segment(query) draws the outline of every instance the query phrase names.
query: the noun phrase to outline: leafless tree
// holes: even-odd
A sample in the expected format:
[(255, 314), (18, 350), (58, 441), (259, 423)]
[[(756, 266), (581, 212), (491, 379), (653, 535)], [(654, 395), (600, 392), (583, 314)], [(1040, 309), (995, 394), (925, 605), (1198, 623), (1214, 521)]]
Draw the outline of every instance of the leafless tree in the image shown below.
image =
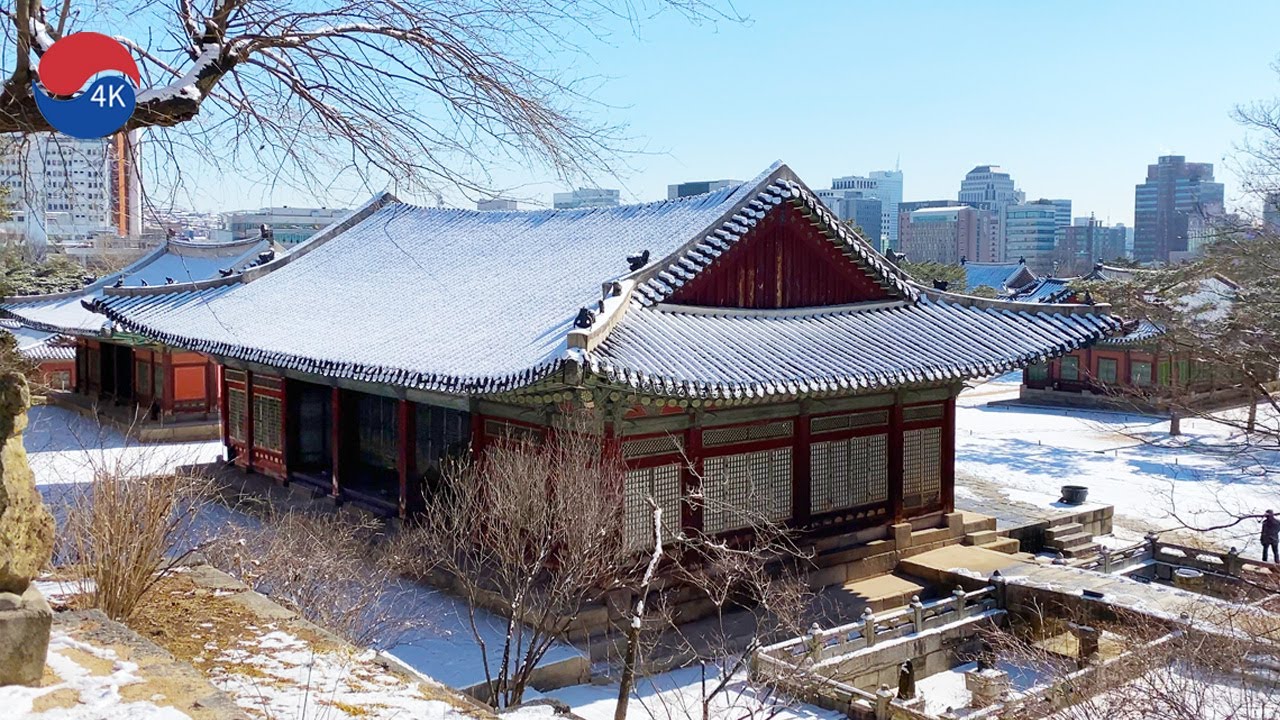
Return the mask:
[(337, 169), (348, 169), (376, 188), (393, 178), (406, 190), (456, 187), (478, 193), (490, 192), (488, 167), (498, 161), (541, 165), (566, 178), (612, 167), (628, 144), (623, 129), (594, 117), (603, 107), (592, 97), (598, 77), (555, 69), (589, 64), (586, 48), (573, 39), (607, 40), (610, 25), (635, 26), (658, 12), (674, 11), (696, 22), (735, 17), (731, 8), (715, 8), (709, 0), (513, 0), (501, 3), (484, 0), (180, 0), (167, 4), (130, 0), (111, 2), (16, 0), (8, 6), (2, 55), (12, 71), (0, 92), (0, 131), (26, 134), (50, 129), (35, 105), (32, 87), (37, 61), (59, 38), (76, 31), (128, 29), (119, 39), (137, 58), (144, 82), (126, 130), (149, 129), (150, 152), (171, 174), (188, 161), (219, 162), (226, 167), (260, 167), (273, 180), (323, 186)]
[(413, 589), (400, 579), (395, 566), (388, 556), (385, 523), (364, 514), (333, 509), (283, 509), (269, 501), (244, 501), (232, 504), (247, 520), (219, 524), (201, 548), (209, 562), (321, 627), (361, 647), (391, 648), (408, 633), (430, 622), (413, 601)]
[[(407, 568), (423, 575), (438, 573), (466, 600), (492, 703), (502, 708), (520, 703), (538, 664), (586, 607), (599, 602), (631, 576), (639, 563), (627, 551), (617, 530), (623, 473), (620, 457), (602, 451), (601, 427), (588, 416), (575, 415), (541, 437), (527, 436), (494, 438), (478, 463), (457, 463), (445, 470), (440, 489), (425, 496), (426, 507), (417, 526), (401, 534), (399, 541)], [(496, 610), (505, 620), (502, 636), (496, 639), (485, 629), (484, 609)]]

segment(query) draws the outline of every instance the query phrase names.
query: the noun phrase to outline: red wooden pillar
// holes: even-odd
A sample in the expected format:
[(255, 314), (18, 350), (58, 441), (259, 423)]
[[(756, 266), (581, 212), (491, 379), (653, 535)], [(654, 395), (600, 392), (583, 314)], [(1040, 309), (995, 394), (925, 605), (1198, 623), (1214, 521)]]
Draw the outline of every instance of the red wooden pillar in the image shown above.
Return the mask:
[(416, 420), (413, 403), (405, 399), (400, 399), (398, 406), (398, 449), (399, 493), (398, 511), (401, 518), (405, 518), (409, 510), (411, 489), (416, 485), (413, 481), (416, 476), (416, 455), (415, 451), (416, 431)]
[(287, 485), (289, 481), (290, 449), (290, 430), (291, 424), (288, 388), (289, 383), (282, 373), (280, 379), (280, 446), (280, 454), (282, 469), (282, 475), (281, 484)]
[(473, 461), (479, 462), (483, 456), (486, 441), (483, 416), (473, 407), (470, 414), (470, 443)]
[(682, 501), (681, 523), (691, 538), (695, 532), (700, 532), (704, 526), (704, 510), (702, 504), (693, 499), (699, 492), (700, 479), (703, 474), (703, 460), (702, 431), (700, 418), (695, 416), (694, 421), (685, 432), (685, 443), (687, 464), (682, 471)]
[[(166, 348), (162, 353), (163, 375), (163, 390), (161, 404), (161, 415), (172, 415), (174, 407), (175, 385), (172, 361), (172, 351)], [(247, 410), (247, 414), (252, 417), (251, 391), (247, 389), (247, 397), (250, 401)]]
[(343, 416), (343, 392), (341, 388), (334, 386), (331, 390), (331, 491), (333, 498), (341, 498), (340, 478), (343, 464), (344, 429)]
[[(254, 405), (254, 373), (250, 371), (245, 371), (245, 400), (244, 437), (246, 457), (245, 468), (247, 472), (252, 471), (254, 464), (254, 424), (255, 420)], [(166, 369), (165, 378), (167, 388), (170, 373), (168, 371), (168, 355), (166, 351), (165, 360)]]
[[(229, 427), (229, 418), (228, 395), (225, 374), (222, 367), (219, 366), (218, 378), (219, 390), (219, 395), (218, 399), (220, 416), (221, 432), (224, 446), (230, 448), (231, 442)], [(228, 453), (228, 459), (230, 459), (230, 453)]]
[(943, 424), (942, 431), (941, 486), (943, 510), (948, 513), (955, 511), (955, 459), (956, 437), (956, 396), (950, 396), (944, 406)]
[(888, 441), (888, 476), (890, 515), (893, 523), (900, 523), (904, 517), (903, 497), (904, 459), (903, 415), (902, 400), (899, 396), (890, 410)]
[(810, 438), (810, 420), (808, 410), (802, 408), (795, 421), (795, 427), (793, 435), (793, 462), (792, 485), (793, 525), (800, 527), (807, 525), (811, 516), (811, 461)]

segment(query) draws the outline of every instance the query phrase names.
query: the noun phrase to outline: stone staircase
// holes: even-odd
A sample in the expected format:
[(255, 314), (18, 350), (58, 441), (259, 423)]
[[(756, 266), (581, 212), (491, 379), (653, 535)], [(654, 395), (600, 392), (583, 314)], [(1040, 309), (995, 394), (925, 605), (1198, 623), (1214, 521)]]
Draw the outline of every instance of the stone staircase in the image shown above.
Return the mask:
[(1001, 536), (996, 529), (997, 520), (995, 518), (966, 514), (964, 527), (965, 533), (963, 545), (980, 547), (994, 551), (1012, 554), (1020, 551), (1020, 544), (1017, 539)]
[(1092, 554), (1097, 552), (1099, 547), (1093, 540), (1093, 535), (1085, 529), (1081, 523), (1075, 522), (1069, 516), (1050, 520), (1050, 526), (1044, 532), (1044, 545), (1047, 550), (1059, 553), (1064, 557), (1069, 559)]

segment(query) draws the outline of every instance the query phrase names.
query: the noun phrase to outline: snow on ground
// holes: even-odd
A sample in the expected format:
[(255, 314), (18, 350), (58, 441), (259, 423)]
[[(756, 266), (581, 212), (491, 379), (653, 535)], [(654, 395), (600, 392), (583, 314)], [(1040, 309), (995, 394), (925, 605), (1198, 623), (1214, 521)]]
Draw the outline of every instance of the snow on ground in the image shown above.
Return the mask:
[[(57, 677), (57, 682), (38, 687), (0, 686), (0, 705), (6, 717), (57, 720), (189, 720), (189, 716), (173, 707), (161, 707), (146, 701), (127, 702), (121, 697), (120, 688), (142, 682), (136, 664), (118, 659), (114, 650), (100, 648), (73, 638), (56, 628), (51, 634), (47, 665)], [(55, 707), (39, 712), (34, 712), (37, 699), (66, 690), (78, 695), (78, 704), (71, 707)], [(73, 658), (70, 649), (112, 663), (110, 672), (104, 675), (95, 672)]]
[[(1250, 449), (1230, 427), (1205, 419), (1183, 419), (1181, 437), (1168, 436), (1168, 420), (1125, 413), (988, 404), (1018, 397), (1018, 375), (1000, 377), (963, 393), (957, 404), (957, 478), (961, 484), (968, 475), (991, 483), (1010, 499), (1044, 508), (1056, 507), (1063, 483), (1089, 486), (1089, 500), (1116, 506), (1116, 525), (1135, 531), (1171, 529), (1180, 526), (1171, 513), (1174, 509), (1185, 521), (1204, 526), (1220, 524), (1235, 514), (1256, 514), (1269, 507), (1280, 509), (1280, 494), (1271, 473), (1280, 468), (1280, 452), (1274, 449)], [(1258, 524), (1248, 522), (1216, 534), (1218, 540), (1246, 549), (1257, 540)], [(961, 486), (956, 492), (961, 499), (975, 494)], [(1263, 421), (1276, 422), (1261, 410)]]
[[(972, 697), (966, 687), (965, 674), (977, 668), (977, 662), (970, 662), (930, 676), (917, 681), (917, 694), (925, 700), (925, 712), (936, 715), (952, 709), (961, 710), (968, 707)], [(1012, 689), (1016, 691), (1024, 691), (1050, 679), (1033, 669), (1004, 662), (996, 662), (996, 668), (1008, 674)], [(959, 716), (964, 716), (962, 711)]]
[(24, 433), (24, 444), (37, 484), (46, 486), (90, 481), (96, 470), (104, 469), (129, 475), (141, 475), (163, 472), (182, 465), (212, 462), (224, 451), (219, 441), (176, 443), (141, 443), (127, 437), (109, 425), (102, 425), (71, 410), (54, 406), (34, 406), (28, 413), (29, 424)]
[(251, 628), (252, 638), (239, 641), (238, 647), (225, 650), (209, 661), (208, 674), (215, 686), (231, 695), (237, 704), (251, 715), (269, 718), (325, 717), (329, 720), (411, 718), (425, 720), (467, 717), (447, 702), (426, 697), (418, 684), (387, 673), (375, 660), (375, 653), (323, 650), (289, 633), (269, 625), (262, 628)]
[[(628, 717), (647, 717), (656, 720), (684, 720), (701, 717), (704, 681), (702, 667), (690, 667), (639, 679), (628, 705)], [(734, 677), (723, 692), (713, 698), (709, 715), (712, 720), (735, 720), (753, 717), (771, 717), (777, 720), (836, 720), (845, 714), (826, 710), (778, 696), (762, 696), (743, 677)], [(587, 720), (613, 720), (619, 689), (618, 684), (568, 686), (546, 694), (568, 704), (575, 714)], [(705, 685), (708, 693), (718, 682), (717, 667), (708, 664)]]

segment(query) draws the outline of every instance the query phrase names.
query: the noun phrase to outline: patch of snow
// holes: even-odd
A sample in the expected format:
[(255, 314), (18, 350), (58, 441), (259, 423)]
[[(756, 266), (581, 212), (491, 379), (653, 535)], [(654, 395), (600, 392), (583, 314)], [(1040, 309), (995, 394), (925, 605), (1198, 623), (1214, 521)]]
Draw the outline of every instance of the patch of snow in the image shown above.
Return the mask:
[[(158, 706), (151, 702), (125, 702), (120, 695), (120, 688), (144, 681), (137, 675), (138, 665), (118, 659), (114, 651), (100, 648), (73, 638), (56, 628), (51, 634), (47, 664), (60, 681), (42, 687), (0, 686), (0, 707), (4, 708), (7, 717), (53, 720), (189, 720), (189, 716), (175, 708)], [(68, 708), (54, 708), (38, 713), (33, 712), (34, 702), (38, 697), (68, 689), (78, 694), (79, 704)], [(113, 663), (112, 670), (108, 675), (97, 675), (64, 653), (68, 650), (76, 650)]]
[[(718, 667), (708, 664), (705, 679), (701, 667), (685, 668), (647, 677), (637, 678), (635, 689), (628, 703), (628, 718), (670, 720), (702, 717), (701, 706), (704, 695), (703, 687), (714, 688), (720, 676)], [(844, 714), (797, 702), (789, 698), (764, 692), (748, 683), (745, 676), (734, 676), (727, 685), (725, 691), (711, 699), (710, 720), (736, 720), (740, 718), (765, 717), (781, 720), (841, 720)], [(575, 714), (587, 720), (613, 720), (619, 690), (618, 684), (585, 684), (550, 691), (545, 694), (568, 704)]]
[(95, 582), (87, 577), (79, 580), (64, 581), (54, 580), (36, 580), (32, 583), (39, 592), (51, 603), (64, 603), (74, 596), (94, 592), (96, 588)]

